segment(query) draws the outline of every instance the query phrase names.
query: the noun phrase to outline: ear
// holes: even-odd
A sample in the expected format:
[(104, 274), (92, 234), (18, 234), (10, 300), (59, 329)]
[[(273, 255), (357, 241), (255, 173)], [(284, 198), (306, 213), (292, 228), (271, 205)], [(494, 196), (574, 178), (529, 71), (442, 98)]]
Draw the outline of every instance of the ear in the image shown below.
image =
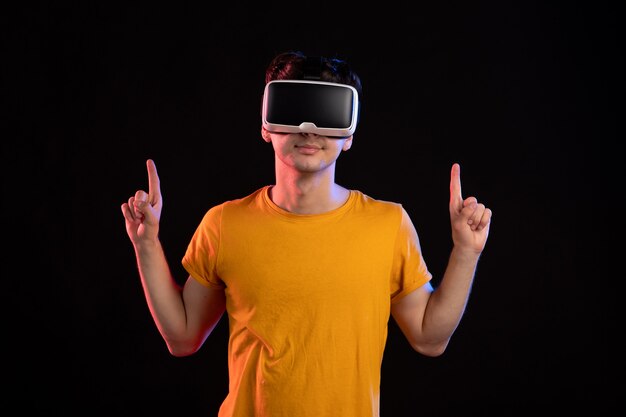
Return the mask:
[(261, 129), (261, 135), (265, 142), (270, 143), (271, 141), (271, 135), (269, 131), (267, 131), (263, 126)]
[(353, 135), (352, 135), (346, 139), (342, 147), (342, 150), (345, 151), (349, 150), (351, 148), (353, 139)]

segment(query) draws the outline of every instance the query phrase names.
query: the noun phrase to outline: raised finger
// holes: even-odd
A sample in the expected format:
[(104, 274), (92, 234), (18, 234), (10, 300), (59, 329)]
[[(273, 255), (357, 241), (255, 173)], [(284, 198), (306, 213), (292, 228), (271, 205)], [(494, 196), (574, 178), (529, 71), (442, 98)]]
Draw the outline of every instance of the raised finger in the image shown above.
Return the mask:
[(458, 212), (462, 210), (463, 206), (463, 201), (461, 189), (460, 172), (460, 166), (458, 163), (454, 163), (451, 169), (450, 178), (450, 207)]
[(149, 184), (149, 191), (148, 200), (153, 206), (161, 199), (160, 181), (154, 161), (148, 158), (147, 163), (148, 176)]

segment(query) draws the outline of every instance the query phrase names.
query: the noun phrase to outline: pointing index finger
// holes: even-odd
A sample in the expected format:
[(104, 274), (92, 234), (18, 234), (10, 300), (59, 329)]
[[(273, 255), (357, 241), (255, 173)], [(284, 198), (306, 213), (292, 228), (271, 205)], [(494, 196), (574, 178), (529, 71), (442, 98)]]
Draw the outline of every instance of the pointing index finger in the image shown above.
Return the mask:
[(460, 166), (458, 163), (454, 163), (451, 169), (450, 188), (450, 206), (460, 211), (463, 205), (463, 199), (461, 189), (460, 170)]
[(157, 203), (160, 199), (160, 182), (157, 171), (156, 166), (153, 160), (149, 159), (147, 161), (148, 178), (149, 182), (149, 192), (148, 201), (153, 205)]

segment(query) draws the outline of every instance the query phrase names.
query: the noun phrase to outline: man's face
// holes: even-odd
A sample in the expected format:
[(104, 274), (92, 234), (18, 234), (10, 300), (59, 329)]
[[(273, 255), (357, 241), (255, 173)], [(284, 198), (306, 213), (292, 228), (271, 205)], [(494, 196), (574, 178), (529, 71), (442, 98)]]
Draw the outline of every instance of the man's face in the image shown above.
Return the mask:
[(277, 160), (276, 162), (302, 173), (312, 173), (324, 170), (329, 167), (334, 165), (341, 152), (350, 149), (352, 142), (352, 136), (345, 138), (331, 138), (310, 133), (273, 133), (263, 130), (263, 137), (266, 142), (271, 142), (274, 149)]

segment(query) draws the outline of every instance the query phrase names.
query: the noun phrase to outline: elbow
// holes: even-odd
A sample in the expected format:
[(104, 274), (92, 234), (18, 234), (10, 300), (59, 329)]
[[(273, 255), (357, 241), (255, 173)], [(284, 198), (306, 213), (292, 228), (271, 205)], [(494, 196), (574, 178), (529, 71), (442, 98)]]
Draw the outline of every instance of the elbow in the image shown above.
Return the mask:
[(168, 349), (171, 355), (175, 357), (185, 357), (193, 355), (197, 350), (187, 350), (175, 348), (171, 346), (168, 345)]
[(166, 343), (168, 350), (172, 356), (177, 357), (185, 357), (190, 356), (196, 353), (199, 349), (201, 345), (196, 343), (188, 343), (177, 341), (168, 340)]
[(430, 357), (438, 357), (442, 355), (445, 351), (448, 345), (448, 340), (438, 343), (416, 343), (412, 344), (412, 348), (417, 352), (425, 356)]
[(185, 333), (163, 335), (167, 347), (171, 355), (175, 357), (183, 357), (190, 356), (198, 352), (211, 332), (209, 331), (204, 333), (194, 332), (183, 332)]

